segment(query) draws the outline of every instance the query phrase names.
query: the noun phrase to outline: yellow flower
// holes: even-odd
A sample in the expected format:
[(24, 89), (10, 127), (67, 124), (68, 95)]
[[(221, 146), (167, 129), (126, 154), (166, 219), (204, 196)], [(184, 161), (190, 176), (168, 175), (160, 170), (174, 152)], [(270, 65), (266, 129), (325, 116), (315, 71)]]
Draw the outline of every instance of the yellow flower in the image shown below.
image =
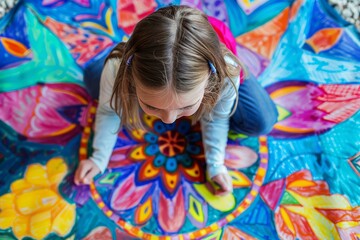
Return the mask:
[(51, 158), (45, 166), (38, 164), (32, 164), (28, 166), (23, 179), (18, 179), (11, 184), (11, 192), (0, 196), (0, 229), (6, 229), (11, 228), (15, 236), (19, 239), (21, 239), (27, 236), (36, 239), (43, 239), (49, 234), (53, 232), (60, 236), (65, 236), (70, 232), (75, 222), (76, 213), (75, 208), (75, 204), (71, 204), (64, 200), (58, 191), (58, 186), (67, 172), (67, 166), (62, 158)]

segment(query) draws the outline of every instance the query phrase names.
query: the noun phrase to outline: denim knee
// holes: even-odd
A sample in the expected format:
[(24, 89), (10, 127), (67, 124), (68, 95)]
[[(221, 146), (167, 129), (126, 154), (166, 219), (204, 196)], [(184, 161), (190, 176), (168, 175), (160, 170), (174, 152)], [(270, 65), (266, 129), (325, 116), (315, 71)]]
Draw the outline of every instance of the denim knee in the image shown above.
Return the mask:
[(265, 112), (267, 113), (260, 117), (259, 117), (255, 123), (254, 122), (255, 126), (251, 134), (252, 135), (264, 135), (270, 133), (273, 128), (274, 125), (277, 121), (278, 117), (278, 112), (275, 106), (274, 107), (271, 111)]
[(231, 126), (237, 132), (245, 134), (250, 136), (254, 136), (263, 135), (268, 133), (272, 130), (273, 126), (277, 121), (278, 116), (278, 112), (275, 104), (270, 97), (264, 88), (260, 84), (254, 76), (250, 74), (246, 80), (240, 85), (239, 90), (239, 101), (235, 113), (230, 122)]
[(235, 113), (230, 120), (230, 129), (238, 133), (241, 133), (250, 136), (256, 136), (268, 134), (272, 129), (274, 125), (277, 121), (278, 115), (278, 113), (275, 106), (273, 107), (275, 108), (270, 111), (263, 112), (259, 112), (257, 117), (251, 118), (251, 121), (249, 118), (243, 119), (245, 118), (240, 117), (238, 112)]

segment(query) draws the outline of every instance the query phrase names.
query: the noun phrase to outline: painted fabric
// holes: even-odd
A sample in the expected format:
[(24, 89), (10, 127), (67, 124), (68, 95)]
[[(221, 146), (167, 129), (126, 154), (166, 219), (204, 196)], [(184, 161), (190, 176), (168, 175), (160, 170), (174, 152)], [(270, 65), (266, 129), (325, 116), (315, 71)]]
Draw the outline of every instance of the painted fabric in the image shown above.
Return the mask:
[[(360, 239), (360, 44), (359, 35), (354, 26), (345, 21), (325, 0), (286, 0), (276, 1), (254, 0), (175, 0), (106, 0), (46, 0), (38, 1), (22, 0), (0, 20), (0, 239), (267, 239)], [(233, 180), (234, 192), (224, 197), (213, 196), (211, 192), (217, 186), (206, 180), (204, 155), (199, 124), (193, 125), (187, 118), (167, 126), (154, 117), (144, 115), (142, 120), (147, 130), (123, 130), (119, 134), (108, 169), (89, 186), (75, 186), (73, 182), (74, 172), (79, 161), (91, 154), (92, 128), (97, 104), (86, 91), (83, 81), (83, 71), (88, 65), (104, 56), (116, 43), (127, 40), (138, 21), (158, 8), (169, 4), (185, 4), (200, 9), (229, 28), (235, 39), (232, 43), (240, 60), (265, 88), (277, 105), (280, 118), (268, 136), (252, 137), (229, 132), (225, 163)]]

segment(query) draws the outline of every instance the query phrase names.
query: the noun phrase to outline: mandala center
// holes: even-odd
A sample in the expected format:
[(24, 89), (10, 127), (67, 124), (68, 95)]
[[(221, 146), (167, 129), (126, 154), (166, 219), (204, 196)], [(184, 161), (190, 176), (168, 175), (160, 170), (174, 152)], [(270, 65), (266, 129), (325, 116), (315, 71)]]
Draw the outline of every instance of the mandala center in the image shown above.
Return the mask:
[(186, 141), (182, 134), (177, 133), (179, 132), (171, 131), (167, 131), (159, 137), (158, 141), (160, 152), (164, 155), (168, 157), (172, 157), (179, 154), (183, 153), (185, 149)]

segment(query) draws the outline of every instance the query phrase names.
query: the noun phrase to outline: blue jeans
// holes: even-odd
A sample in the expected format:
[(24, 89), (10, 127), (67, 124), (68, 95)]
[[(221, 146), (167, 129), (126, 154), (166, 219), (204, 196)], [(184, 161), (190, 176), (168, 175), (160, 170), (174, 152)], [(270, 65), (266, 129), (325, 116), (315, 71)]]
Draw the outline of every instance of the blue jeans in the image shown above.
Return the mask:
[(230, 129), (238, 133), (245, 134), (249, 136), (256, 136), (266, 134), (272, 130), (273, 126), (276, 122), (278, 117), (278, 113), (276, 107), (274, 103), (268, 94), (262, 86), (258, 82), (255, 77), (251, 75), (240, 85), (238, 93), (239, 95), (239, 100), (234, 114), (230, 120)]

